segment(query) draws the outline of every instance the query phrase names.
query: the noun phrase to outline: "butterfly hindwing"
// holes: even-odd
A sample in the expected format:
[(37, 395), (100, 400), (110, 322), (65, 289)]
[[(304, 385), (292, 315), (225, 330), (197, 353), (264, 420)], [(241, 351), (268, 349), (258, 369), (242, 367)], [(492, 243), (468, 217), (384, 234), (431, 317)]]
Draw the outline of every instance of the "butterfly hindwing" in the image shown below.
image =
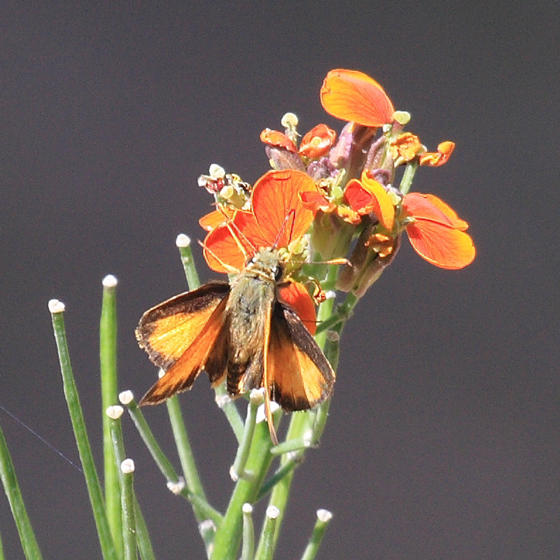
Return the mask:
[(279, 403), (284, 409), (289, 411), (309, 409), (318, 404), (331, 394), (335, 378), (333, 369), (314, 339), (293, 310), (277, 302), (274, 309), (270, 326), (270, 336), (267, 369), (268, 382), (272, 399)]

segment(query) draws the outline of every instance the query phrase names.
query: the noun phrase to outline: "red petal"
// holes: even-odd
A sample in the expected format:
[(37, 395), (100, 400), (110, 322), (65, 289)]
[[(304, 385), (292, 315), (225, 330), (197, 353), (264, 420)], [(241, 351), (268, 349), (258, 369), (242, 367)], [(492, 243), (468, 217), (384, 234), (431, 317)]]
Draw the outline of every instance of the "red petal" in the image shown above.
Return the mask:
[(220, 210), (215, 210), (203, 216), (199, 220), (199, 224), (203, 229), (207, 231), (211, 231), (217, 227), (224, 225), (229, 218), (232, 218), (235, 212), (231, 207), (224, 206), (220, 206)]
[(352, 209), (362, 215), (367, 214), (372, 211), (374, 203), (372, 194), (363, 187), (359, 180), (353, 178), (347, 185), (344, 194), (344, 198)]
[(336, 69), (329, 72), (324, 81), (320, 92), (321, 102), (325, 110), (330, 114), (340, 119), (353, 122), (370, 127), (375, 127), (391, 123), (394, 110), (393, 104), (381, 86), (374, 79), (359, 71), (342, 69)]
[(297, 148), (291, 139), (287, 137), (284, 133), (274, 130), (267, 128), (261, 132), (260, 136), (260, 140), (264, 143), (271, 146), (276, 147), (283, 148), (291, 152), (297, 152)]
[(460, 269), (466, 267), (474, 260), (476, 253), (475, 247), (471, 237), (466, 233), (429, 220), (419, 219), (413, 223), (408, 225), (406, 229), (411, 244), (416, 252), (423, 258), (435, 266), (446, 269)]
[(460, 219), (455, 211), (446, 203), (442, 200), (436, 196), (431, 194), (425, 194), (424, 196), (446, 216), (451, 222), (454, 228), (463, 231), (467, 230), (469, 226), (465, 220)]
[(313, 300), (306, 289), (301, 283), (293, 282), (279, 288), (279, 297), (282, 302), (294, 309), (311, 334), (315, 334), (316, 328), (316, 317), (315, 306)]
[(304, 207), (300, 194), (304, 192), (317, 190), (315, 183), (308, 175), (300, 171), (289, 169), (287, 170), (271, 171), (262, 176), (255, 184), (252, 197), (253, 203), (253, 211), (261, 231), (263, 246), (270, 246), (287, 247), (291, 241), (304, 235), (311, 225), (314, 215), (312, 211)]

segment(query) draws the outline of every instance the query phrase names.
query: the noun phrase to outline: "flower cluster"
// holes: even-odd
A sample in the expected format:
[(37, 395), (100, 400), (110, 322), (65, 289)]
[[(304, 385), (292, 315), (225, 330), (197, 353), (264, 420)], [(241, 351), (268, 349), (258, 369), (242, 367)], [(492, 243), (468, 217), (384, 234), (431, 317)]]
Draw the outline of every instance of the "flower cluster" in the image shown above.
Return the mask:
[(327, 113), (346, 122), (339, 134), (324, 124), (318, 124), (302, 136), (298, 132), (298, 118), (291, 112), (282, 117), (283, 131), (264, 128), (260, 137), (272, 168), (252, 186), (215, 165), (198, 182), (215, 196), (216, 210), (200, 219), (201, 226), (209, 232), (204, 243), (206, 259), (211, 269), (222, 272), (240, 271), (249, 257), (262, 247), (273, 247), (283, 250), (288, 286), (282, 295), (311, 326), (314, 319), (313, 303), (308, 293), (317, 294), (322, 279), (306, 272), (304, 265), (307, 260), (342, 263), (335, 288), (361, 297), (396, 255), (404, 231), (416, 252), (429, 263), (445, 269), (460, 269), (470, 264), (475, 258), (475, 247), (467, 231), (468, 226), (449, 205), (435, 195), (409, 191), (418, 166), (440, 167), (449, 160), (455, 145), (450, 141), (442, 141), (434, 152), (429, 152), (416, 135), (403, 129), (410, 121), (409, 113), (395, 110), (392, 102), (380, 84), (365, 74), (356, 70), (336, 69), (327, 74), (320, 92), (320, 100)]

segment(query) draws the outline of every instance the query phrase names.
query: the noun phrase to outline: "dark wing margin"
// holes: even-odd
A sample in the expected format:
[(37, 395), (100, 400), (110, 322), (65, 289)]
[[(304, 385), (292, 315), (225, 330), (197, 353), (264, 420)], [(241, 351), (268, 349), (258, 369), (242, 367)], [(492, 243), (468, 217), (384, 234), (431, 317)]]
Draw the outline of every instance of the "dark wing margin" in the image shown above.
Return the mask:
[(149, 390), (141, 399), (140, 405), (151, 405), (160, 403), (179, 392), (189, 390), (197, 377), (207, 363), (213, 363), (212, 367), (208, 366), (211, 380), (218, 382), (219, 368), (225, 368), (225, 358), (218, 360), (209, 358), (215, 353), (215, 346), (223, 347), (220, 341), (225, 334), (225, 313), (227, 298), (222, 298), (217, 305), (205, 325), (189, 346), (165, 373)]
[(151, 361), (157, 366), (165, 370), (170, 369), (200, 333), (221, 301), (229, 294), (229, 284), (220, 282), (210, 282), (195, 290), (181, 294), (169, 299), (150, 309), (143, 314), (136, 330), (136, 337), (139, 344), (147, 353)]
[(312, 336), (294, 311), (281, 303), (277, 302), (272, 316), (270, 338), (270, 346), (268, 359), (269, 381), (272, 399), (279, 403), (284, 409), (289, 411), (310, 409), (315, 406), (332, 394), (335, 378), (335, 374), (330, 364)]

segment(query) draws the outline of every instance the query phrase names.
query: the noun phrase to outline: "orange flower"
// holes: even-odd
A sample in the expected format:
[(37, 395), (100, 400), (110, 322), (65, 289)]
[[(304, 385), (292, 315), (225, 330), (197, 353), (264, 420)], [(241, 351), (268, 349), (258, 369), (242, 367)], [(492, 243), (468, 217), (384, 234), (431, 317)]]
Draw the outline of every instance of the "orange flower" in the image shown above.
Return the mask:
[(417, 154), (422, 148), (419, 137), (409, 132), (407, 132), (399, 135), (391, 144), (390, 148), (392, 157), (395, 161), (399, 156), (405, 163), (415, 158)]
[(443, 165), (447, 162), (451, 155), (455, 147), (455, 143), (451, 141), (444, 141), (438, 145), (437, 152), (425, 152), (419, 156), (419, 161), (420, 165), (425, 165), (434, 167), (438, 167)]
[(268, 145), (272, 147), (283, 148), (290, 152), (297, 153), (297, 148), (293, 141), (285, 134), (282, 132), (266, 128), (261, 131), (260, 138), (261, 142)]
[(343, 203), (336, 203), (331, 201), (324, 195), (318, 191), (302, 192), (301, 194), (301, 198), (303, 206), (312, 211), (314, 215), (320, 211), (326, 214), (334, 214), (346, 222), (356, 225), (361, 221), (361, 214), (355, 211), (347, 205)]
[[(230, 273), (235, 270), (240, 271), (244, 268), (246, 261), (254, 256), (260, 249), (272, 247), (289, 251), (289, 245), (303, 236), (309, 228), (313, 220), (313, 213), (305, 208), (300, 198), (300, 193), (316, 190), (315, 182), (305, 173), (295, 170), (269, 171), (255, 183), (252, 196), (252, 212), (238, 212), (226, 223), (217, 226), (208, 233), (204, 242), (204, 257), (211, 269), (218, 272)], [(280, 290), (280, 295), (288, 304), (293, 306), (308, 328), (313, 331), (315, 327), (315, 314), (313, 302), (304, 286), (294, 283)]]
[[(410, 242), (416, 252), (423, 258), (435, 266), (446, 269), (460, 269), (466, 267), (474, 260), (476, 252), (472, 239), (466, 232), (468, 224), (457, 216), (456, 212), (443, 201), (434, 195), (417, 193), (411, 193), (404, 196), (402, 203), (402, 211), (399, 218), (400, 224), (406, 231)], [(366, 189), (363, 185), (355, 187), (362, 189), (359, 205), (362, 207), (371, 208), (382, 224), (387, 228), (386, 218), (383, 214), (392, 202), (389, 194), (385, 191)], [(358, 195), (350, 200), (351, 205), (358, 204)]]
[(395, 214), (394, 206), (392, 201), (382, 184), (377, 181), (365, 170), (361, 175), (361, 180), (354, 179), (350, 181), (346, 187), (345, 193), (345, 197), (352, 209), (356, 211), (361, 215), (365, 215), (373, 212), (379, 220), (383, 227), (390, 232), (393, 230)]
[(299, 154), (311, 159), (317, 159), (329, 152), (335, 141), (336, 137), (336, 132), (328, 127), (324, 124), (318, 124), (305, 134), (301, 141), (299, 149)]
[(359, 71), (343, 69), (335, 69), (328, 73), (323, 83), (320, 93), (321, 102), (325, 110), (336, 118), (370, 127), (376, 127), (391, 123), (394, 110), (393, 104), (379, 83), (367, 75)]

